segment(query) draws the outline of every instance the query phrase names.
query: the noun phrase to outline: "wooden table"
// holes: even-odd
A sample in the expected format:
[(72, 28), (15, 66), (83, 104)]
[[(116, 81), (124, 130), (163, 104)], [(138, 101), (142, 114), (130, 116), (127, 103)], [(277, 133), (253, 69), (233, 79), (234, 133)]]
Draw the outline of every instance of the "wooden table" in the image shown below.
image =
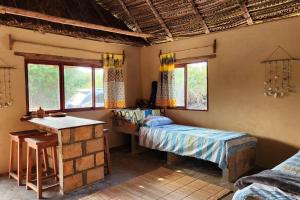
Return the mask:
[(59, 146), (58, 150), (60, 191), (62, 194), (74, 190), (103, 179), (104, 177), (104, 148), (103, 129), (103, 125), (105, 122), (68, 116), (64, 117), (56, 117), (34, 118), (28, 121), (37, 125), (38, 125), (39, 129), (44, 130), (51, 134), (58, 134)]

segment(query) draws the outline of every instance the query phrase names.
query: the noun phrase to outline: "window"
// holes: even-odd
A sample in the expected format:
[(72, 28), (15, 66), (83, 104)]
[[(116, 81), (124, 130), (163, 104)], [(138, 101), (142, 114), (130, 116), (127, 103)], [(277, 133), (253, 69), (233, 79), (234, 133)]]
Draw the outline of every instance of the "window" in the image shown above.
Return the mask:
[(103, 69), (101, 68), (90, 66), (70, 65), (66, 63), (59, 63), (43, 64), (48, 62), (28, 61), (26, 65), (27, 93), (27, 111), (30, 112), (35, 111), (40, 107), (47, 111), (62, 111), (83, 110), (101, 108), (104, 106), (103, 79)]
[[(29, 111), (36, 111), (40, 106), (47, 110), (60, 110), (60, 88), (59, 83), (60, 85), (59, 66), (57, 65), (33, 64), (28, 64), (28, 89)], [(47, 90), (44, 89), (47, 88)]]
[(201, 62), (199, 63), (194, 63), (182, 65), (177, 66), (175, 70), (175, 79), (176, 99), (177, 107), (192, 110), (201, 110), (205, 111), (208, 110), (208, 91), (207, 84), (208, 86), (207, 75), (207, 62)]
[(65, 104), (65, 108), (67, 109), (78, 108), (90, 108), (94, 105), (93, 104), (92, 77), (92, 68), (90, 67), (68, 66), (64, 66), (64, 82)]

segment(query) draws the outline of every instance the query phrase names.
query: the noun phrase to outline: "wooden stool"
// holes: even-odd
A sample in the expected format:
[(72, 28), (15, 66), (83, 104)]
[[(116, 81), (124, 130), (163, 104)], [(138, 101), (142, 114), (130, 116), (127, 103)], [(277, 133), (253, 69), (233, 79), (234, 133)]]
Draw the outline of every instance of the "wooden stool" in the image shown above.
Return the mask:
[(103, 129), (104, 141), (104, 160), (105, 164), (104, 165), (105, 169), (105, 173), (107, 174), (111, 174), (111, 167), (110, 152), (109, 148), (108, 139), (109, 129)]
[[(9, 178), (13, 178), (17, 180), (19, 186), (23, 185), (22, 184), (23, 176), (23, 143), (25, 138), (40, 136), (41, 134), (45, 135), (47, 133), (42, 131), (36, 130), (26, 130), (28, 131), (11, 132), (10, 135), (11, 139), (10, 152), (9, 171)], [(15, 148), (15, 144), (17, 144), (17, 170), (16, 174), (13, 170), (14, 166), (14, 164)]]
[[(55, 176), (55, 180), (58, 181), (58, 166), (57, 153), (58, 139), (57, 135), (47, 135), (45, 136), (26, 138), (25, 140), (27, 143), (27, 171), (26, 186), (27, 190), (32, 189), (37, 192), (37, 199), (42, 198), (42, 191), (49, 189), (55, 186), (59, 185), (59, 183), (56, 183), (45, 188), (42, 188), (42, 181), (43, 179), (47, 179)], [(47, 148), (52, 148), (53, 158), (53, 162), (54, 174), (51, 175), (47, 174), (43, 178), (42, 171), (43, 173), (42, 164), (42, 160), (41, 153), (46, 151)], [(37, 180), (36, 178), (37, 183), (36, 185), (31, 182), (36, 180), (32, 180), (32, 153), (34, 149), (36, 152), (36, 168)]]

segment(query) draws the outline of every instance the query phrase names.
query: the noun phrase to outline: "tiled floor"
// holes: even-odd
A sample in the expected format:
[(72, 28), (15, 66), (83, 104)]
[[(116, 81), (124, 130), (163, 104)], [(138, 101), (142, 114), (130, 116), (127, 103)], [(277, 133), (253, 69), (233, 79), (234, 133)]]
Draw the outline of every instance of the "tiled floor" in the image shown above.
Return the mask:
[[(149, 172), (162, 166), (176, 170), (181, 170), (186, 174), (195, 177), (197, 177), (207, 182), (231, 189), (233, 188), (232, 184), (221, 179), (221, 171), (216, 167), (210, 164), (194, 159), (188, 159), (181, 163), (173, 166), (166, 166), (165, 154), (154, 151), (149, 151), (132, 156), (131, 154), (126, 151), (119, 151), (112, 153), (112, 160), (113, 170), (112, 175), (107, 176), (104, 181), (84, 188), (78, 191), (62, 196), (59, 194), (57, 189), (43, 193), (43, 196), (48, 199), (69, 199), (75, 200), (105, 188), (124, 182), (144, 173)], [(31, 200), (36, 198), (36, 193), (32, 191), (27, 191), (25, 186), (19, 187), (16, 185), (16, 181), (7, 179), (7, 177), (0, 177), (0, 200)], [(232, 193), (223, 199), (228, 200), (232, 199)]]

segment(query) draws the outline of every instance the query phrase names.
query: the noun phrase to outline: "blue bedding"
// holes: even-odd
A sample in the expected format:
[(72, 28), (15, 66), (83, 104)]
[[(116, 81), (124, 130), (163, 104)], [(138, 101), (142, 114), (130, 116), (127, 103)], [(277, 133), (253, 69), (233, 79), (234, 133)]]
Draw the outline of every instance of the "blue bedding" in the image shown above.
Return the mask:
[(184, 156), (188, 156), (209, 161), (216, 163), (221, 169), (225, 169), (227, 166), (227, 160), (230, 155), (234, 154), (237, 150), (248, 147), (255, 147), (257, 142), (256, 138), (250, 136), (245, 133), (237, 132), (233, 132), (211, 129), (173, 124), (172, 124), (170, 125), (166, 125), (154, 127), (141, 127), (139, 141), (140, 145), (149, 148), (173, 153)]
[[(245, 200), (250, 197), (266, 200), (300, 200), (300, 197), (298, 196), (287, 193), (277, 188), (271, 186), (260, 184), (253, 184), (241, 190), (238, 190), (234, 195), (233, 200)], [(278, 171), (292, 175), (300, 178), (300, 152), (299, 152), (293, 156), (285, 161), (274, 168), (272, 170)]]

